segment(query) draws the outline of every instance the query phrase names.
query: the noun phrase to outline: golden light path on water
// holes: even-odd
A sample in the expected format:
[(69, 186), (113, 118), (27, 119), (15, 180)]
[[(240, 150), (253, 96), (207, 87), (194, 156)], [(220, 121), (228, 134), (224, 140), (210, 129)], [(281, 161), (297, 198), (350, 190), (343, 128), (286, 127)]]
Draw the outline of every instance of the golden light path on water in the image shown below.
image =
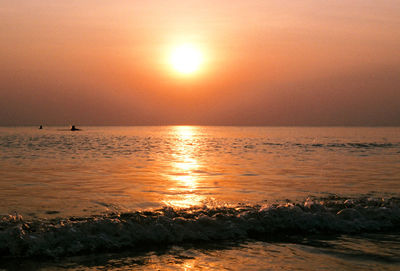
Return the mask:
[(200, 176), (196, 171), (200, 166), (196, 157), (197, 146), (195, 140), (196, 133), (198, 132), (196, 127), (192, 126), (174, 126), (172, 131), (179, 140), (173, 147), (173, 153), (172, 155), (174, 159), (170, 164), (171, 168), (171, 173), (166, 176), (171, 181), (172, 186), (168, 189), (170, 193), (163, 202), (165, 204), (173, 207), (184, 208), (199, 205), (205, 200), (205, 196), (197, 194), (197, 190)]

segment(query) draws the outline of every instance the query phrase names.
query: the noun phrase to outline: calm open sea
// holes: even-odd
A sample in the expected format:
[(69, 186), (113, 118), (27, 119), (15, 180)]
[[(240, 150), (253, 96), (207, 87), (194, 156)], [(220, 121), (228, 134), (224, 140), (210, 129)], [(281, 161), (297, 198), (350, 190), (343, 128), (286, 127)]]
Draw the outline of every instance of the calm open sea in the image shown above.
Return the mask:
[(279, 270), (283, 269), (306, 270), (399, 270), (400, 263), (400, 128), (328, 128), (164, 126), (160, 127), (82, 127), (81, 131), (70, 131), (64, 127), (44, 127), (43, 131), (35, 127), (0, 128), (0, 269), (109, 269), (236, 270)]

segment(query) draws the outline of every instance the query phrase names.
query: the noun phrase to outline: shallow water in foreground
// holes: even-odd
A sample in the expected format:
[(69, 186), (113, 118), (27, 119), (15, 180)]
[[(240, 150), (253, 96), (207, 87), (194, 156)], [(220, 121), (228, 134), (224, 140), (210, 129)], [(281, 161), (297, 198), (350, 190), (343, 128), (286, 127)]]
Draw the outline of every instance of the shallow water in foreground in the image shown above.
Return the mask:
[[(58, 126), (39, 130), (35, 127), (11, 128), (0, 128), (0, 249), (1, 253), (0, 268), (13, 269), (49, 269), (60, 268), (83, 269), (169, 269), (188, 270), (192, 269), (263, 270), (293, 269), (362, 270), (395, 270), (399, 268), (400, 248), (398, 231), (400, 224), (400, 128), (305, 128), (253, 127), (207, 127), (174, 126), (170, 127), (83, 127), (83, 131), (73, 132)], [(14, 257), (24, 257), (22, 263)]]
[[(10, 262), (1, 267), (5, 268), (27, 270), (33, 269), (52, 270), (179, 270), (323, 270), (398, 270), (400, 242), (398, 235), (364, 235), (356, 238), (344, 236), (334, 239), (320, 239), (317, 244), (313, 244), (308, 239), (298, 243), (280, 242), (268, 242), (253, 240), (241, 243), (226, 243), (215, 245), (191, 245), (164, 247), (145, 252), (132, 252), (92, 254), (78, 257), (72, 257), (57, 261), (48, 262), (26, 261), (22, 263)], [(378, 254), (370, 253), (377, 250)], [(351, 244), (359, 244), (352, 247)], [(389, 238), (390, 242), (384, 239)], [(360, 250), (361, 245), (364, 249)]]

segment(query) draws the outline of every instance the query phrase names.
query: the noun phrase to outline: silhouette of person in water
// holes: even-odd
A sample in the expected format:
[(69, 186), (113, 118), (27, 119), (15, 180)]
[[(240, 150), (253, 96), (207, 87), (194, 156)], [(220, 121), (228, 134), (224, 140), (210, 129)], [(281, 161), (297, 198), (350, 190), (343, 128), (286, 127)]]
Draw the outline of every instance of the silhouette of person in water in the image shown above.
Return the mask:
[(39, 129), (43, 129), (43, 127), (44, 126), (40, 125)]
[(78, 131), (81, 129), (76, 128), (74, 124), (73, 126), (72, 124), (71, 131)]

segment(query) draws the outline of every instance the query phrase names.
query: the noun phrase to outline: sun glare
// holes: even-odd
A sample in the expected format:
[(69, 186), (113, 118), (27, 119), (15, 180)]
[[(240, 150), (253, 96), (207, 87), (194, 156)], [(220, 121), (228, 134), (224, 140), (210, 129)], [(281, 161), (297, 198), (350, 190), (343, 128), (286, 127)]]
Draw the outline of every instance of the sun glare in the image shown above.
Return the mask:
[(203, 59), (202, 53), (195, 47), (189, 44), (185, 44), (175, 48), (171, 53), (170, 62), (173, 68), (178, 72), (184, 74), (190, 74), (196, 72), (199, 68), (202, 63)]

